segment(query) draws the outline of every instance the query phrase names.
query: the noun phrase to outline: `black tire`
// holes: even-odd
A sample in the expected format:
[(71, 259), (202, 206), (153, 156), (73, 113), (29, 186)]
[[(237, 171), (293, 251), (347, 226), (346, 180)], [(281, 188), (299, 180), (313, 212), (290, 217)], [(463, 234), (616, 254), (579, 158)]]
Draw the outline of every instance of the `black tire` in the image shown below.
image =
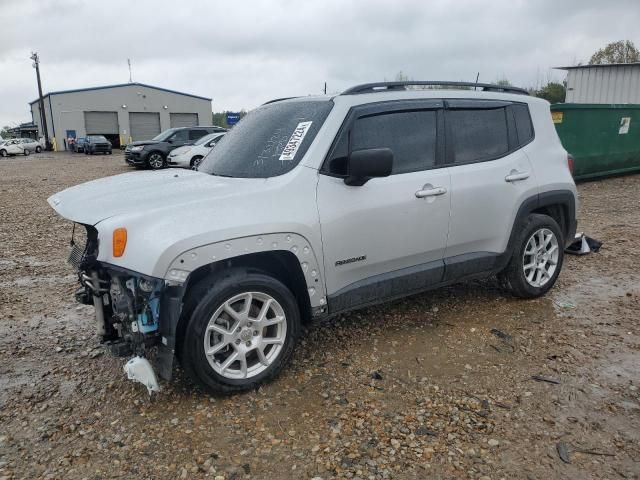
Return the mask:
[(31, 153), (30, 152), (29, 150), (25, 148), (23, 151), (23, 155), (26, 156), (27, 156)]
[(152, 152), (148, 155), (146, 163), (148, 167), (153, 170), (157, 170), (162, 169), (166, 167), (166, 157), (161, 153), (156, 151)]
[(36, 153), (41, 153), (42, 149), (40, 146), (37, 146), (35, 150)]
[(202, 156), (195, 156), (191, 159), (190, 164), (190, 168), (193, 170), (197, 170), (198, 167), (203, 158)]
[(7, 151), (3, 149), (1, 150), (0, 151), (0, 157), (7, 157), (8, 155)]
[[(562, 267), (564, 255), (564, 235), (555, 220), (547, 215), (537, 214), (529, 214), (520, 227), (514, 242), (514, 246), (509, 263), (505, 269), (498, 276), (501, 285), (509, 292), (516, 297), (523, 298), (534, 298), (542, 296), (552, 288), (557, 279)], [(547, 281), (542, 286), (533, 286), (527, 279), (525, 275), (525, 250), (529, 241), (535, 233), (545, 228), (553, 233), (557, 242), (558, 257), (555, 270)]]
[[(299, 307), (293, 294), (284, 284), (270, 275), (242, 268), (235, 268), (219, 274), (215, 278), (211, 277), (205, 279), (193, 287), (185, 303), (186, 320), (188, 321), (178, 352), (181, 363), (186, 373), (193, 381), (214, 394), (227, 394), (254, 389), (277, 376), (289, 361), (300, 333), (301, 327)], [(282, 348), (279, 354), (265, 370), (250, 378), (232, 379), (221, 375), (212, 368), (205, 354), (204, 340), (206, 328), (212, 316), (219, 307), (230, 298), (244, 292), (259, 292), (269, 295), (278, 302), (284, 311), (286, 326), (286, 334)]]

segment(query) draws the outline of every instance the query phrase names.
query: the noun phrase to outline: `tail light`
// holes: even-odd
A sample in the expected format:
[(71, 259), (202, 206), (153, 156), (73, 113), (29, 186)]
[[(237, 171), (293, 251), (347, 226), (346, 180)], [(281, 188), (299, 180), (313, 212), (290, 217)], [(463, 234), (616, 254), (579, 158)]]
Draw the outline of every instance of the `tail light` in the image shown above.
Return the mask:
[(574, 171), (574, 158), (571, 154), (567, 154), (567, 161), (569, 170), (572, 175), (573, 175)]

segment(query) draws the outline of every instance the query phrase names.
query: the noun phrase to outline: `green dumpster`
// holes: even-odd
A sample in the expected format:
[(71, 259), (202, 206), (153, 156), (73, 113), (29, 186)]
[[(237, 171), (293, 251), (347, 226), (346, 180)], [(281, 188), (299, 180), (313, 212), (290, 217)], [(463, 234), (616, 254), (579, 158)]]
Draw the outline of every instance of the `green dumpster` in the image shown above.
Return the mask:
[(564, 147), (574, 158), (574, 179), (586, 179), (609, 175), (640, 171), (640, 105), (622, 104), (582, 104), (566, 103), (551, 105), (552, 117), (558, 134)]

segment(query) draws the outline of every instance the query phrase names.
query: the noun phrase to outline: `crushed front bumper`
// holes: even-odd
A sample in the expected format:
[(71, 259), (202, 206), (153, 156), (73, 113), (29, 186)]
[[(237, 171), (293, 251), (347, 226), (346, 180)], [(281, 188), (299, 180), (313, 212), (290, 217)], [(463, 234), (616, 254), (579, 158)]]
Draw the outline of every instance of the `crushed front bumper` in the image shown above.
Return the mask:
[[(120, 356), (129, 356), (133, 355), (149, 360), (160, 377), (167, 381), (171, 380), (176, 346), (176, 330), (182, 307), (183, 287), (169, 284), (163, 280), (97, 261), (91, 253), (91, 231), (88, 227), (89, 239), (85, 248), (73, 247), (68, 261), (77, 268), (80, 287), (76, 294), (76, 300), (81, 303), (94, 306), (98, 333), (103, 343), (107, 345), (113, 354)], [(144, 372), (145, 368), (137, 367), (131, 371)], [(145, 385), (149, 388), (149, 381), (144, 381)], [(149, 379), (145, 373), (144, 378)]]
[(149, 153), (144, 151), (144, 150), (133, 152), (129, 150), (125, 149), (125, 160), (127, 164), (134, 166), (141, 166), (146, 165), (146, 160)]

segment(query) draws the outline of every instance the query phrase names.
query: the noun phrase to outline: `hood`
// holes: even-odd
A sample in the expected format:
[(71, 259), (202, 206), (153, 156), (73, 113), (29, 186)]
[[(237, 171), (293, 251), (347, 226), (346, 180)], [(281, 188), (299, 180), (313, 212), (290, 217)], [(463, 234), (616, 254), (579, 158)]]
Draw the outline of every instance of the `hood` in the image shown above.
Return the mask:
[(169, 156), (173, 157), (186, 153), (192, 149), (192, 145), (184, 145), (186, 146), (182, 146), (175, 149), (170, 152)]
[(78, 185), (59, 192), (48, 198), (48, 202), (54, 210), (63, 217), (78, 223), (94, 225), (108, 218), (120, 215), (143, 213), (148, 215), (155, 214), (161, 210), (183, 206), (187, 208), (194, 203), (210, 202), (216, 199), (240, 195), (252, 191), (255, 183), (265, 181), (261, 179), (236, 179), (220, 177), (189, 170), (178, 171), (174, 170), (164, 170), (155, 172), (134, 172), (103, 178)]
[[(49, 203), (61, 216), (79, 223), (94, 225), (98, 233), (98, 261), (104, 262), (157, 278), (166, 278), (169, 267), (178, 256), (194, 248), (230, 240), (274, 233), (293, 232), (307, 239), (318, 238), (318, 214), (315, 192), (318, 177), (316, 169), (298, 168), (284, 175), (267, 179), (234, 178), (218, 177), (191, 170), (164, 170), (153, 172), (136, 172), (104, 178), (73, 187), (49, 197)], [(115, 228), (127, 228), (127, 242), (124, 254), (119, 257), (112, 256), (112, 234)]]
[(153, 140), (144, 140), (142, 141), (136, 141), (128, 144), (128, 146), (138, 146), (151, 145), (155, 144), (166, 143), (166, 142), (157, 141)]

